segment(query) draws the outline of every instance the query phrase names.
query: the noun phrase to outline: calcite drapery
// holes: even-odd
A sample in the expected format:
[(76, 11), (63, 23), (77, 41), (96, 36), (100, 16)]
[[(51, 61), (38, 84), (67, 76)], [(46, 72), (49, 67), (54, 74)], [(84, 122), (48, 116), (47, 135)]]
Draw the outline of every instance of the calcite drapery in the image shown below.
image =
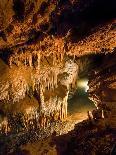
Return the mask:
[[(86, 2), (84, 1), (67, 1), (65, 4), (63, 1), (41, 0), (24, 0), (26, 1), (18, 0), (5, 0), (0, 3), (0, 56), (5, 62), (9, 64), (11, 68), (6, 75), (4, 80), (0, 79), (0, 92), (1, 92), (0, 96), (1, 100), (9, 101), (14, 103), (25, 97), (25, 94), (30, 96), (34, 94), (39, 102), (39, 95), (40, 95), (41, 107), (43, 111), (46, 109), (45, 100), (45, 90), (50, 91), (50, 102), (57, 102), (51, 99), (55, 100), (56, 96), (52, 95), (51, 90), (56, 91), (60, 84), (66, 87), (63, 95), (60, 100), (64, 103), (61, 108), (63, 112), (61, 113), (66, 113), (66, 108), (65, 104), (67, 99), (66, 94), (70, 84), (75, 84), (76, 74), (71, 73), (67, 73), (72, 76), (70, 76), (64, 80), (58, 81), (58, 76), (62, 67), (56, 66), (61, 62), (62, 62), (65, 54), (81, 56), (92, 53), (98, 53), (102, 51), (105, 53), (114, 51), (116, 45), (114, 37), (115, 37), (115, 22), (116, 21), (112, 20), (108, 22), (104, 21), (102, 26), (98, 26), (101, 20), (97, 20), (96, 24), (90, 19), (92, 18), (84, 19), (85, 18), (91, 16), (91, 10), (92, 4), (96, 4), (95, 0)], [(110, 15), (113, 19), (112, 12), (115, 10), (111, 3), (110, 7), (114, 10), (110, 11), (108, 3), (105, 6), (104, 4), (105, 10), (104, 16), (108, 12), (108, 21), (109, 19), (109, 12), (111, 13)], [(98, 12), (96, 10), (92, 9), (93, 14), (98, 13), (101, 8), (100, 4), (104, 5), (99, 0), (97, 8)], [(77, 36), (76, 43), (72, 43), (73, 37)], [(107, 92), (108, 90), (104, 93), (103, 91), (102, 94), (104, 96), (108, 96)], [(95, 100), (99, 100), (98, 95)], [(75, 64), (73, 69), (76, 71)], [(113, 87), (110, 83), (109, 88)], [(73, 33), (77, 31), (76, 35)], [(88, 34), (92, 34), (89, 37)], [(9, 60), (6, 60), (8, 56)], [(83, 19), (83, 14), (85, 16)], [(51, 60), (51, 55), (53, 55)], [(48, 60), (48, 55), (50, 60)], [(45, 68), (41, 66), (46, 66)], [(92, 26), (94, 27), (92, 30)], [(38, 95), (38, 91), (40, 94)], [(68, 17), (75, 17), (71, 18)]]
[[(10, 69), (8, 66), (8, 72), (4, 75), (6, 76), (5, 81), (1, 78), (0, 82), (1, 88), (5, 88), (0, 90), (1, 91), (0, 96), (0, 100), (3, 102), (9, 102), (6, 104), (11, 104), (11, 106), (17, 102), (21, 102), (27, 95), (32, 96), (34, 95), (35, 99), (36, 97), (38, 101), (38, 107), (34, 109), (34, 108), (30, 106), (31, 110), (31, 111), (27, 108), (25, 113), (26, 113), (24, 117), (29, 117), (23, 121), (29, 122), (33, 118), (31, 117), (36, 118), (37, 124), (40, 126), (45, 128), (50, 122), (50, 121), (61, 120), (65, 119), (67, 116), (67, 101), (70, 88), (70, 85), (75, 83), (78, 73), (78, 65), (71, 60), (67, 60), (64, 64), (64, 60), (62, 60), (60, 56), (60, 58), (56, 57), (56, 60), (52, 59), (54, 61), (49, 61), (49, 57), (45, 58), (41, 57), (40, 53), (36, 51), (32, 52), (32, 54), (28, 53), (24, 53), (16, 54), (16, 55), (9, 58), (11, 62), (9, 63), (10, 67)], [(33, 124), (33, 121), (31, 121), (31, 124)], [(51, 64), (48, 63), (50, 62)], [(31, 113), (34, 112), (33, 114)], [(37, 114), (36, 116), (34, 115)], [(27, 124), (26, 127), (27, 129)]]

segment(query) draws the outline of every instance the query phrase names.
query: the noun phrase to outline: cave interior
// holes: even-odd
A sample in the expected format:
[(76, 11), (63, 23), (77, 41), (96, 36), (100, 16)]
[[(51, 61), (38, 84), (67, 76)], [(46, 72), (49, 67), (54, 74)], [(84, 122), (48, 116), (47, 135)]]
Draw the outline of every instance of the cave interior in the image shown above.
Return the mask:
[(114, 0), (28, 0), (0, 0), (0, 155), (116, 155), (116, 1)]

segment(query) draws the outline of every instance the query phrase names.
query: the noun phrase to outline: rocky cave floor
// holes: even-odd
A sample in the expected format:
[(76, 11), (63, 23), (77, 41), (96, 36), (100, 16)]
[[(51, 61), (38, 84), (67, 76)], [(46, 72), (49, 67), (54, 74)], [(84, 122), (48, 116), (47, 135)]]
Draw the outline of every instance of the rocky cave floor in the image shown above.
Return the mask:
[(65, 135), (55, 138), (56, 149), (57, 149), (58, 154), (63, 155), (100, 155), (104, 155), (115, 154), (116, 152), (115, 144), (114, 144), (116, 139), (115, 135), (115, 131), (114, 131), (111, 129), (106, 128), (105, 130), (101, 130), (103, 129), (98, 125), (97, 125), (99, 121), (95, 123), (97, 124), (96, 125), (91, 122), (91, 121), (86, 120), (76, 125), (74, 130)]
[(57, 121), (50, 123), (47, 127), (39, 129), (39, 128), (35, 130), (31, 130), (31, 128), (29, 131), (25, 130), (21, 130), (20, 132), (10, 133), (6, 135), (1, 134), (0, 137), (0, 155), (7, 154), (9, 154), (9, 152), (13, 152), (15, 150), (19, 149), (20, 147), (29, 143), (30, 145), (34, 142), (40, 141), (39, 142), (41, 145), (41, 140), (45, 140), (47, 137), (47, 140), (49, 139), (48, 137), (51, 137), (52, 134), (56, 133), (56, 135), (60, 135), (65, 134), (69, 131), (73, 129), (74, 129), (74, 125), (78, 122), (79, 122), (79, 120), (75, 120), (69, 117), (69, 120), (64, 120), (63, 122), (59, 120), (60, 121)]
[[(40, 131), (32, 131), (25, 133), (27, 132), (7, 136), (7, 138), (3, 137), (0, 137), (0, 155), (114, 155), (116, 152), (116, 143), (115, 145), (116, 139), (116, 131), (112, 129), (105, 124), (104, 119), (95, 120), (91, 120), (87, 119), (75, 125), (76, 126), (73, 125), (77, 122), (66, 121), (62, 123), (61, 122), (53, 123), (52, 127), (44, 131), (46, 132)], [(71, 130), (67, 134), (67, 129)]]

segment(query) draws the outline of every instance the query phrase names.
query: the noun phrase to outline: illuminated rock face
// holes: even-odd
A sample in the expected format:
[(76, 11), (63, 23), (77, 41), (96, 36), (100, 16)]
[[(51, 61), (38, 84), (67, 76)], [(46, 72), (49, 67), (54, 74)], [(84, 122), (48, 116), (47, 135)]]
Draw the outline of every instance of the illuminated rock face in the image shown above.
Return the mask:
[[(35, 55), (29, 55), (25, 56), (22, 52), (22, 56), (18, 55), (16, 55), (13, 60), (12, 55), (9, 59), (13, 62), (8, 65), (10, 66), (6, 66), (7, 70), (0, 79), (0, 86), (1, 84), (0, 93), (0, 101), (7, 105), (7, 107), (11, 107), (14, 107), (14, 112), (12, 108), (10, 108), (10, 112), (6, 107), (6, 111), (8, 111), (8, 113), (12, 113), (14, 116), (18, 113), (22, 113), (22, 117), (25, 128), (26, 129), (30, 130), (30, 125), (34, 129), (36, 128), (34, 123), (33, 121), (35, 118), (36, 122), (36, 126), (43, 128), (47, 127), (52, 122), (65, 119), (67, 116), (67, 102), (71, 83), (73, 87), (76, 82), (78, 73), (78, 67), (76, 63), (75, 63), (71, 60), (67, 60), (66, 62), (60, 60), (59, 62), (55, 61), (55, 62), (48, 59), (46, 64), (46, 59), (41, 57), (39, 54), (39, 58), (36, 52)], [(11, 128), (6, 130), (6, 128), (9, 128), (9, 125), (7, 124), (8, 127), (4, 127), (6, 133), (14, 129), (15, 127), (10, 126), (10, 127)], [(20, 103), (22, 102), (23, 103), (19, 105), (19, 111), (15, 110), (15, 106), (16, 104)], [(26, 99), (27, 96), (32, 97), (31, 101), (30, 101)], [(29, 62), (28, 56), (31, 56), (30, 64)], [(28, 102), (32, 102), (29, 106), (27, 106)], [(23, 106), (25, 110), (20, 110), (22, 106)], [(39, 103), (35, 105), (33, 102), (38, 102)], [(38, 101), (34, 101), (33, 99), (34, 98)], [(8, 115), (8, 117), (11, 122), (11, 117), (10, 119)]]
[[(44, 64), (46, 63), (44, 59), (42, 61), (40, 65), (41, 58), (39, 58), (39, 64), (35, 62), (38, 62), (38, 59), (32, 62), (36, 64), (36, 66), (32, 65), (30, 66), (28, 62), (27, 64), (27, 58), (24, 57), (22, 62), (20, 61), (19, 60), (20, 65), (17, 66), (17, 61), (14, 60), (12, 64), (8, 67), (9, 66), (6, 66), (8, 70), (7, 71), (6, 73), (3, 73), (3, 75), (0, 80), (1, 87), (0, 90), (1, 94), (0, 95), (0, 100), (8, 100), (12, 102), (14, 102), (19, 101), (19, 100), (24, 98), (26, 93), (28, 94), (30, 88), (33, 92), (35, 91), (39, 91), (42, 93), (43, 93), (48, 90), (49, 91), (55, 91), (55, 89), (61, 85), (68, 88), (69, 89), (70, 84), (75, 83), (78, 73), (78, 68), (77, 64), (70, 60), (65, 63), (63, 61), (58, 64), (54, 65), (55, 64)], [(18, 59), (16, 56), (15, 59)]]
[[(78, 1), (74, 0), (61, 1), (54, 0), (5, 0), (0, 2), (0, 59), (7, 64), (5, 69), (1, 71), (3, 76), (0, 76), (0, 101), (8, 105), (13, 103), (20, 102), (24, 100), (26, 96), (34, 96), (38, 102), (37, 110), (44, 115), (52, 115), (52, 118), (61, 119), (65, 118), (67, 115), (67, 100), (68, 94), (70, 90), (70, 85), (74, 85), (78, 74), (78, 66), (71, 60), (65, 62), (65, 56), (75, 56), (79, 57), (93, 53), (98, 53), (104, 52), (105, 54), (113, 52), (116, 46), (115, 41), (115, 22), (113, 14), (115, 9), (115, 5), (108, 3), (104, 0), (105, 6), (96, 0), (88, 0), (86, 3), (85, 0)], [(101, 23), (103, 17), (94, 22), (90, 15), (100, 14), (104, 10), (105, 10), (104, 14), (106, 19), (106, 13), (108, 13), (108, 19), (104, 20), (102, 24)], [(96, 2), (98, 2), (97, 8), (93, 9), (93, 14), (91, 11), (91, 6), (96, 6)], [(115, 88), (115, 84), (111, 84), (109, 89)], [(102, 93), (108, 97), (107, 91)], [(111, 21), (109, 19), (111, 15)], [(102, 6), (104, 9), (102, 10)], [(42, 116), (43, 118), (46, 116)]]
[(89, 91), (90, 99), (92, 99), (96, 106), (98, 110), (102, 109), (102, 116), (105, 120), (107, 125), (111, 127), (112, 128), (116, 128), (116, 87), (115, 83), (116, 79), (116, 57), (115, 53), (110, 55), (104, 56), (104, 59), (102, 63), (98, 69), (93, 71), (90, 75), (89, 86)]
[[(40, 50), (43, 55), (48, 55), (54, 51), (54, 53), (60, 53), (62, 57), (65, 50), (69, 55), (76, 55), (80, 56), (84, 54), (88, 54), (93, 52), (98, 53), (100, 52), (102, 48), (109, 50), (111, 52), (115, 47), (115, 43), (114, 39), (115, 35), (115, 20), (111, 20), (108, 18), (115, 19), (115, 14), (114, 16), (115, 8), (115, 0), (113, 0), (111, 4), (109, 0), (106, 4), (106, 1), (89, 0), (86, 2), (83, 0), (78, 1), (76, 0), (71, 1), (71, 0), (62, 1), (52, 0), (24, 0), (26, 1), (18, 0), (4, 0), (4, 2), (0, 1), (0, 50), (4, 50), (9, 49), (9, 54), (14, 53), (18, 53), (22, 50), (27, 52), (38, 51)], [(103, 20), (103, 25), (99, 22)], [(98, 15), (97, 20), (94, 16)], [(101, 13), (104, 16), (100, 16)], [(30, 66), (31, 64), (31, 58), (30, 60)], [(92, 6), (94, 8), (91, 10)], [(72, 44), (72, 42), (76, 42)]]

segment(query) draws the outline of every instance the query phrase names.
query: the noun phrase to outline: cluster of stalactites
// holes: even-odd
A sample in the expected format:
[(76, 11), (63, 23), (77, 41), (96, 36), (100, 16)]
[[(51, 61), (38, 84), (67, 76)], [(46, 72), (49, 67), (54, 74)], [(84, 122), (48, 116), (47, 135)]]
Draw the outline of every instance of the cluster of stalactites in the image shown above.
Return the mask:
[[(1, 86), (0, 89), (0, 100), (4, 100), (8, 101), (19, 102), (19, 100), (25, 98), (26, 93), (28, 94), (30, 92), (30, 88), (28, 83), (25, 79), (24, 77), (20, 76), (15, 76), (14, 78), (9, 81), (8, 81), (4, 83), (1, 82), (0, 85)], [(51, 89), (55, 89), (53, 88), (57, 87), (57, 75), (53, 75), (53, 77), (52, 74), (51, 75), (52, 77), (49, 76), (44, 76), (42, 80), (42, 78), (35, 80), (37, 79), (33, 79), (32, 84), (33, 82), (32, 87), (34, 93), (35, 89), (37, 91), (42, 90), (42, 92), (44, 92), (46, 88), (50, 90)]]
[(49, 100), (45, 102), (44, 96), (44, 92), (41, 86), (40, 88), (40, 101), (41, 99), (40, 107), (40, 111), (43, 113), (45, 113), (45, 115), (49, 116), (53, 114), (57, 121), (57, 119), (60, 119), (61, 120), (67, 117), (67, 103), (69, 91), (67, 91), (67, 93), (65, 97), (63, 98), (57, 97), (59, 96), (54, 97), (50, 97), (50, 98)]
[(67, 104), (68, 96), (69, 92), (67, 92), (66, 96), (63, 98), (57, 97), (59, 96), (54, 97), (50, 97), (50, 98), (49, 100), (45, 102), (44, 99), (44, 95), (41, 89), (40, 93), (40, 97), (41, 101), (40, 111), (45, 113), (45, 115), (49, 115), (54, 114), (54, 117), (58, 117), (55, 119), (59, 119), (58, 118), (62, 120), (63, 119), (67, 117)]
[[(59, 64), (56, 65), (57, 59), (57, 55), (53, 60), (53, 66), (45, 66), (41, 68), (40, 66), (40, 62), (41, 58), (40, 53), (39, 54), (35, 52), (35, 53), (27, 55), (24, 53), (15, 57), (15, 55), (10, 61), (10, 66), (15, 65), (13, 64), (19, 65), (18, 69), (16, 70), (17, 69), (11, 67), (9, 70), (13, 70), (15, 69), (16, 74), (14, 75), (10, 75), (10, 79), (8, 79), (7, 83), (7, 87), (4, 87), (4, 83), (3, 85), (4, 89), (2, 90), (0, 89), (1, 94), (0, 95), (0, 100), (6, 100), (16, 102), (20, 102), (20, 99), (22, 99), (26, 97), (24, 96), (30, 92), (30, 86), (31, 86), (33, 93), (36, 89), (37, 94), (38, 92), (40, 96), (40, 105), (39, 114), (40, 120), (41, 120), (39, 124), (44, 127), (47, 125), (50, 120), (61, 120), (66, 118), (67, 116), (67, 108), (68, 90), (66, 96), (63, 98), (57, 96), (55, 97), (50, 96), (50, 99), (46, 102), (44, 98), (45, 93), (44, 95), (46, 89), (50, 90), (54, 90), (54, 88), (57, 88), (58, 82), (58, 74), (63, 74), (61, 73), (66, 72), (68, 73), (68, 77), (63, 80), (60, 81), (61, 85), (69, 85), (72, 81), (72, 84), (75, 80), (77, 75), (78, 68), (77, 65), (72, 62), (73, 61), (68, 62), (64, 65), (63, 63)], [(32, 70), (31, 73), (26, 70), (24, 66), (21, 69), (25, 71), (24, 73), (20, 71), (20, 62), (25, 63), (26, 67), (28, 64), (32, 69), (33, 65), (31, 64), (36, 64), (36, 70)], [(27, 80), (27, 76), (24, 75), (28, 75), (29, 78)], [(66, 67), (66, 70), (61, 68)]]
[(33, 82), (33, 90), (38, 90), (39, 88), (37, 87), (42, 87), (40, 88), (44, 91), (46, 90), (44, 89), (51, 90), (51, 89), (54, 90), (54, 88), (57, 88), (58, 79), (58, 75), (60, 72), (60, 68), (58, 67), (52, 67), (48, 68), (45, 68), (45, 71), (44, 69), (39, 71), (39, 73), (36, 72), (36, 73), (33, 79), (34, 79)]
[(45, 70), (40, 70), (34, 73), (29, 75), (30, 79), (29, 79), (30, 81), (27, 80), (25, 76), (25, 74), (29, 74), (25, 72), (24, 73), (17, 70), (16, 74), (13, 74), (9, 73), (10, 75), (6, 82), (2, 81), (0, 83), (0, 100), (4, 100), (8, 101), (19, 102), (19, 100), (25, 98), (25, 95), (29, 93), (30, 91), (31, 86), (34, 93), (35, 89), (37, 91), (39, 91), (40, 88), (44, 93), (46, 89), (49, 90), (54, 90), (54, 88), (57, 88), (57, 84), (58, 80), (57, 78), (60, 71), (60, 69), (59, 67), (55, 68), (51, 67), (52, 68), (45, 68)]
[[(32, 69), (33, 67), (37, 69), (40, 68), (40, 59), (42, 64), (41, 67), (46, 66), (45, 60), (46, 62), (47, 60), (47, 66), (56, 66), (60, 63), (62, 63), (64, 58), (65, 52), (65, 50), (61, 51), (63, 50), (60, 51), (61, 47), (57, 44), (59, 43), (55, 43), (56, 49), (52, 49), (50, 45), (50, 49), (46, 46), (44, 45), (46, 49), (46, 51), (42, 51), (41, 47), (39, 50), (36, 46), (35, 49), (36, 50), (31, 51), (31, 52), (27, 50), (23, 50), (23, 49), (14, 53), (15, 54), (10, 55), (9, 60), (8, 58), (8, 63), (11, 68), (14, 65), (18, 66), (22, 65), (31, 67)], [(50, 61), (47, 59), (50, 58)], [(57, 51), (54, 51), (55, 50)]]
[[(52, 123), (58, 120), (62, 120), (66, 118), (67, 116), (67, 105), (68, 91), (67, 94), (63, 99), (58, 99), (57, 97), (54, 99), (51, 98), (49, 101), (49, 107), (45, 105), (43, 93), (40, 92), (41, 98), (41, 110), (39, 112), (36, 110), (32, 108), (31, 108), (27, 109), (25, 114), (21, 114), (23, 115), (20, 117), (22, 121), (23, 131), (26, 130), (28, 131), (33, 130), (37, 130), (41, 128), (41, 129), (43, 128), (44, 129), (51, 125), (51, 123)], [(0, 133), (2, 134), (6, 134), (14, 132), (20, 132), (21, 128), (18, 128), (18, 125), (14, 115), (12, 115), (12, 118), (4, 118), (4, 119), (0, 124)], [(57, 98), (57, 103), (56, 101)], [(29, 110), (31, 109), (31, 111)], [(15, 123), (12, 123), (13, 122)]]
[[(52, 55), (50, 55), (51, 59), (50, 61), (46, 56), (41, 55), (41, 52), (39, 51), (35, 51), (31, 53), (27, 52), (23, 52), (16, 54), (14, 54), (9, 57), (9, 65), (11, 69), (13, 65), (15, 65), (19, 67), (22, 65), (27, 66), (33, 69), (34, 67), (36, 70), (36, 72), (31, 75), (32, 83), (33, 87), (32, 85), (33, 90), (36, 89), (38, 89), (38, 85), (40, 85), (44, 88), (46, 88), (46, 86), (48, 90), (51, 89), (55, 89), (53, 88), (57, 87), (57, 77), (63, 65), (63, 61), (64, 53), (52, 53)], [(46, 64), (46, 60), (47, 62), (47, 67)]]
[(9, 65), (11, 68), (14, 63), (16, 66), (20, 66), (22, 64), (26, 66), (38, 68), (40, 68), (40, 62), (41, 56), (39, 51), (35, 51), (31, 53), (27, 52), (29, 53), (25, 52), (26, 53), (12, 54), (14, 55), (10, 56), (9, 61)]
[[(45, 92), (45, 89), (51, 90), (57, 87), (58, 78), (57, 80), (58, 75), (61, 71), (61, 67), (63, 66), (63, 56), (60, 55), (62, 54), (53, 54), (52, 63), (54, 63), (50, 66), (51, 65), (46, 66), (42, 66), (44, 63), (44, 61), (40, 68), (40, 63), (41, 59), (45, 60), (44, 59), (41, 55), (39, 51), (35, 51), (31, 53), (24, 52), (12, 55), (9, 58), (9, 66), (10, 66), (9, 71), (9, 77), (11, 78), (6, 80), (8, 81), (4, 82), (0, 82), (1, 87), (0, 88), (0, 92), (1, 92), (0, 96), (0, 100), (4, 100), (8, 101), (19, 102), (19, 100), (24, 98), (26, 93), (28, 94), (29, 90), (31, 85), (34, 93), (35, 90), (37, 90), (38, 92), (40, 85), (42, 90), (43, 89)], [(28, 66), (30, 68), (34, 68), (37, 70), (32, 70), (32, 72), (30, 73), (28, 72), (28, 68), (24, 68)], [(14, 69), (16, 73), (15, 76), (10, 75), (11, 73), (12, 75), (12, 69), (14, 74)], [(14, 65), (18, 66), (18, 67), (17, 71), (16, 68), (12, 68)], [(28, 81), (26, 78), (27, 74), (29, 74), (28, 76), (30, 80)], [(23, 66), (22, 68), (21, 66), (22, 64)], [(24, 70), (25, 73), (23, 73)], [(17, 73), (20, 72), (20, 74)], [(23, 67), (23, 71), (22, 70)]]

